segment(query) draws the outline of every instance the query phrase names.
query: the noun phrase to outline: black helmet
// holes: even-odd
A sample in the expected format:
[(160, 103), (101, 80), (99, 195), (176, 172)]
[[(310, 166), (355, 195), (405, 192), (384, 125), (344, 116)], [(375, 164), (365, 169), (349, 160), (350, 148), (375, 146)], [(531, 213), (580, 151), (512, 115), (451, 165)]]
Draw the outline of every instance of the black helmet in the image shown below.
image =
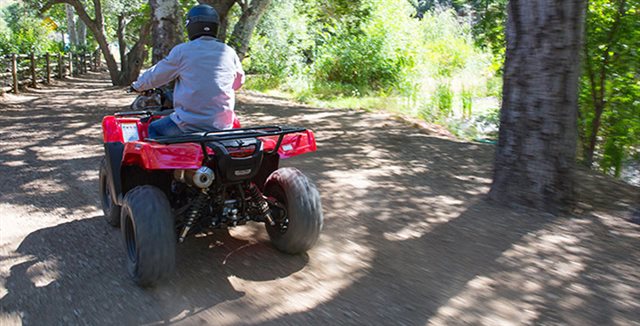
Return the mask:
[(210, 36), (217, 37), (218, 29), (220, 22), (219, 16), (216, 10), (211, 6), (204, 4), (199, 4), (190, 9), (186, 18), (186, 26), (188, 33), (189, 39), (193, 40), (201, 36)]

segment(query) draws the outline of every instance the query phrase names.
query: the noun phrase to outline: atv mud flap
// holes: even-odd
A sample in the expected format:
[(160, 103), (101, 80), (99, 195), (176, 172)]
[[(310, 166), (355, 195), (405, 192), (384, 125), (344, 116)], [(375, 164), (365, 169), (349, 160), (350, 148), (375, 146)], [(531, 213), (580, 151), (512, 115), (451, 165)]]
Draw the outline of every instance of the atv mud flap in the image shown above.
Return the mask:
[(106, 161), (107, 177), (111, 182), (109, 181), (111, 198), (112, 202), (118, 205), (122, 205), (122, 187), (120, 175), (121, 173), (121, 165), (124, 149), (124, 144), (120, 142), (109, 142), (104, 144)]

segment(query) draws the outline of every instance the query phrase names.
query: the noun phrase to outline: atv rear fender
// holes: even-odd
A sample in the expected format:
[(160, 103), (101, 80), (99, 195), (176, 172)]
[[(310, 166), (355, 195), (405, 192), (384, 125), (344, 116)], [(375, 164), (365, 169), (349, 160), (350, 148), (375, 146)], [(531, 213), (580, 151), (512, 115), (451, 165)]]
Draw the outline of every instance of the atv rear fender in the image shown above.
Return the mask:
[[(122, 160), (122, 165), (136, 165), (148, 170), (177, 169), (196, 169), (201, 167), (204, 157), (200, 144), (190, 143), (172, 144), (168, 145), (143, 141), (132, 141), (124, 144), (124, 154)], [(310, 152), (316, 151), (315, 137), (312, 131), (307, 130), (302, 132), (284, 135), (282, 142), (277, 152), (280, 159), (284, 159)], [(277, 144), (277, 136), (270, 136), (266, 137), (260, 137), (263, 142), (263, 148), (265, 152), (271, 152)], [(215, 154), (212, 150), (208, 148), (207, 152), (210, 156)]]

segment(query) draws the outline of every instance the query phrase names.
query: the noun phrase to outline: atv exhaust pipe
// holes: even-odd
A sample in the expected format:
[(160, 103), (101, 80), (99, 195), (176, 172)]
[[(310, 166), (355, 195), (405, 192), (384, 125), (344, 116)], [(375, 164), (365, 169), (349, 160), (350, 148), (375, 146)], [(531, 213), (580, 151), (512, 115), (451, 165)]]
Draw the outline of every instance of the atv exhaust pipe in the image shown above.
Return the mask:
[(174, 174), (174, 178), (178, 181), (184, 183), (203, 189), (209, 188), (213, 183), (215, 179), (215, 174), (209, 167), (203, 166), (196, 170), (175, 170)]

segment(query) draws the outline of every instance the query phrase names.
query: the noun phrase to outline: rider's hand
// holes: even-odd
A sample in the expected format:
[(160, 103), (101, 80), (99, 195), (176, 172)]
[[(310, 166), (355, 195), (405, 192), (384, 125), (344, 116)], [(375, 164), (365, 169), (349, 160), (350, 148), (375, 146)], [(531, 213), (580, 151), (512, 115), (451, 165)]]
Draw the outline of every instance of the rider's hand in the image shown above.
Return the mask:
[(138, 93), (138, 91), (133, 87), (133, 83), (132, 83), (127, 91), (129, 93)]

